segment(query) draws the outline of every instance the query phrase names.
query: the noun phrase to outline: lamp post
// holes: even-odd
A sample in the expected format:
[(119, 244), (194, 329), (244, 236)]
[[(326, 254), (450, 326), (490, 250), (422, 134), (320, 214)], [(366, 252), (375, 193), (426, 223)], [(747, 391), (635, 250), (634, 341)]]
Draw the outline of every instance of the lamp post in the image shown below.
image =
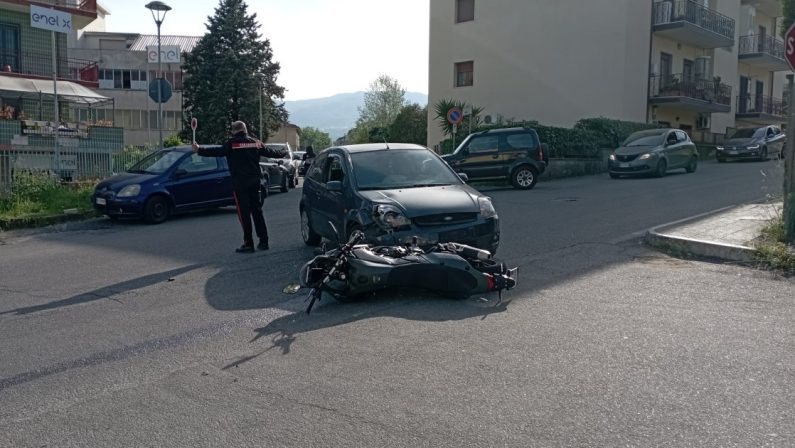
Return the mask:
[(156, 0), (157, 1), (152, 1), (145, 5), (146, 8), (150, 10), (157, 27), (158, 59), (158, 76), (157, 80), (158, 86), (158, 120), (157, 120), (159, 132), (159, 148), (163, 148), (162, 106), (162, 79), (161, 44), (161, 26), (164, 20), (166, 13), (172, 9), (171, 7), (164, 3)]

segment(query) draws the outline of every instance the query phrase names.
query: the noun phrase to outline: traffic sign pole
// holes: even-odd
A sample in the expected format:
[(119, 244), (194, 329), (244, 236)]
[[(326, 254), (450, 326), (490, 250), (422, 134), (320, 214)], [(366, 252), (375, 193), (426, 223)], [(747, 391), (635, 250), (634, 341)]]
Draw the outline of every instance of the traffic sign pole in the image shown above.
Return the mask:
[[(785, 176), (783, 196), (784, 196), (784, 204), (783, 217), (786, 237), (787, 241), (791, 244), (795, 243), (795, 109), (795, 79), (792, 74), (787, 75), (789, 87), (788, 116), (786, 133), (787, 137), (785, 155)], [(785, 32), (785, 57), (790, 65), (791, 70), (795, 71), (795, 23)]]
[(191, 122), (191, 126), (193, 137), (193, 143), (196, 143), (196, 135), (197, 123), (197, 119), (194, 117), (192, 117)]

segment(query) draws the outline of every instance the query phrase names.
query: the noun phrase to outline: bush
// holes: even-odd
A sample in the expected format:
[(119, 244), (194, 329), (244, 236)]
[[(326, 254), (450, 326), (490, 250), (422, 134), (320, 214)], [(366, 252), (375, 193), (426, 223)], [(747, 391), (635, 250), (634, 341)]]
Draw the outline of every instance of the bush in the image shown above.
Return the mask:
[(656, 128), (654, 124), (616, 120), (603, 117), (595, 118), (580, 119), (573, 128), (591, 132), (599, 139), (596, 143), (603, 148), (613, 148), (618, 146), (631, 134), (638, 131)]
[(10, 194), (0, 200), (0, 217), (8, 217), (13, 218), (25, 216), (31, 216), (63, 213), (63, 210), (76, 208), (80, 211), (87, 211), (91, 209), (90, 197), (94, 186), (86, 184), (69, 187), (59, 184), (54, 176), (45, 173), (23, 172), (14, 174), (14, 183), (10, 190)]
[(142, 147), (126, 146), (121, 152), (113, 155), (113, 172), (117, 173), (125, 171), (140, 160), (151, 153), (155, 148), (147, 146)]
[(163, 142), (164, 148), (176, 147), (177, 146), (182, 146), (186, 144), (180, 137), (179, 135), (172, 135), (165, 138)]

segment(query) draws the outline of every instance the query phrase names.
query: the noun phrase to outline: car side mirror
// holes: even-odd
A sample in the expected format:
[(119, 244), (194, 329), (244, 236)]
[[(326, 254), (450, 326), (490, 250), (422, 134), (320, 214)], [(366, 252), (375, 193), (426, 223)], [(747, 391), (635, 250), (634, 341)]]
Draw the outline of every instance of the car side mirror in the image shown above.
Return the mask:
[(468, 175), (464, 173), (457, 173), (457, 174), (461, 180), (465, 183), (467, 183), (469, 180)]
[(278, 161), (277, 159), (277, 164), (279, 165), (283, 165), (284, 163), (285, 162), (281, 159), (279, 159)]
[(342, 190), (342, 182), (340, 181), (330, 181), (326, 183), (326, 190), (330, 192), (341, 192)]
[(187, 170), (183, 169), (178, 169), (173, 173), (173, 177), (175, 178), (179, 178), (184, 176), (188, 174)]

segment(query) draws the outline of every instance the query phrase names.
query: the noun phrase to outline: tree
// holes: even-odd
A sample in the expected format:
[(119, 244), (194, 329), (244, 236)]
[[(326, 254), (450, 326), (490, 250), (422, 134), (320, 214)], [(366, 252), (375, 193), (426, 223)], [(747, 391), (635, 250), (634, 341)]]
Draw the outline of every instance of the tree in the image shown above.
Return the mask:
[(311, 145), (316, 150), (321, 150), (331, 146), (331, 139), (329, 134), (313, 127), (305, 127), (301, 129), (300, 137), (301, 135), (301, 142), (304, 147)]
[(782, 38), (789, 28), (795, 21), (795, 0), (781, 0), (782, 4), (783, 12), (781, 33)]
[[(184, 105), (186, 113), (183, 139), (188, 140), (190, 118), (194, 117), (198, 119), (197, 138), (199, 142), (221, 142), (227, 135), (227, 129), (232, 121), (241, 120), (246, 123), (250, 132), (263, 138), (274, 132), (287, 121), (288, 115), (283, 105), (284, 89), (276, 81), (281, 66), (272, 60), (272, 52), (268, 38), (264, 40), (259, 32), (260, 25), (255, 14), (248, 15), (246, 3), (242, 0), (221, 0), (213, 16), (208, 18), (207, 33), (200, 40), (192, 52), (185, 55)], [(264, 130), (259, 129), (260, 93), (262, 97)]]
[(359, 108), (360, 116), (360, 120), (368, 124), (372, 127), (388, 127), (400, 112), (405, 102), (405, 89), (401, 87), (397, 80), (393, 79), (386, 75), (382, 75), (370, 84), (369, 90), (365, 93), (364, 100), (364, 106)]
[(452, 135), (452, 127), (447, 118), (448, 111), (455, 106), (463, 111), (469, 106), (473, 109), (471, 115), (465, 116), (458, 128), (468, 130), (470, 127), (475, 128), (480, 125), (480, 118), (483, 108), (470, 105), (460, 100), (442, 99), (437, 102), (434, 107), (434, 111), (436, 122), (443, 131), (445, 135)]
[(421, 107), (416, 104), (411, 104), (403, 107), (389, 128), (388, 133), (390, 140), (395, 142), (412, 143), (423, 145), (427, 145), (427, 107)]

